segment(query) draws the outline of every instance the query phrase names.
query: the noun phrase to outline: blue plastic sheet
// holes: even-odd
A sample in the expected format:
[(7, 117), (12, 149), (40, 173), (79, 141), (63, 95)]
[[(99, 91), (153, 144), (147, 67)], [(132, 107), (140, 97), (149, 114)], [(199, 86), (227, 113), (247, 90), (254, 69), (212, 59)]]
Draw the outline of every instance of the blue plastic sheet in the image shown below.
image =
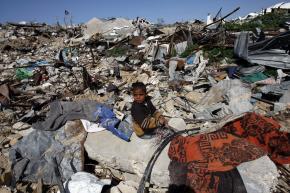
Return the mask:
[(129, 140), (133, 132), (132, 123), (132, 119), (130, 115), (129, 117), (125, 118), (125, 120), (121, 122), (120, 123), (118, 127), (118, 131), (119, 130), (127, 136), (128, 140)]
[(194, 53), (193, 55), (188, 58), (187, 59), (186, 63), (189, 64), (193, 64), (194, 61), (196, 56)]
[(116, 118), (116, 116), (112, 110), (108, 107), (104, 105), (100, 104), (99, 103), (96, 107), (96, 111), (94, 115), (96, 116), (97, 120), (97, 122), (99, 122), (101, 127), (103, 127), (112, 132), (113, 134), (126, 141), (129, 141), (132, 133), (128, 132), (129, 131), (123, 132), (125, 131), (123, 126), (121, 126), (125, 123), (122, 123), (120, 128), (122, 128), (122, 130), (117, 128), (116, 127), (120, 121), (120, 120)]
[(230, 67), (226, 70), (228, 70), (228, 74), (229, 78), (235, 78), (235, 76), (234, 76), (237, 72), (238, 71), (238, 67), (234, 66)]
[(65, 49), (61, 50), (60, 55), (60, 60), (63, 61), (64, 65), (66, 66), (70, 66), (74, 65), (69, 61), (73, 58), (71, 57), (77, 57), (78, 54), (77, 49), (73, 48), (72, 49), (70, 48), (63, 48)]

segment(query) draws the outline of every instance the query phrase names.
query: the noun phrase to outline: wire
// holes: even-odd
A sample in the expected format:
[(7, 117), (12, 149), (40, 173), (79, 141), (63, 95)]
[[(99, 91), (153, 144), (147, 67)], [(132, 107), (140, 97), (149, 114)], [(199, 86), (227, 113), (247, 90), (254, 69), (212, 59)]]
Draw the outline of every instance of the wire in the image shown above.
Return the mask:
[(195, 128), (188, 130), (184, 130), (176, 132), (172, 134), (167, 135), (159, 147), (156, 149), (148, 163), (145, 169), (145, 171), (141, 179), (138, 189), (137, 193), (144, 193), (145, 189), (146, 182), (150, 179), (151, 173), (154, 165), (157, 159), (161, 153), (162, 151), (171, 140), (178, 135), (185, 133), (187, 133), (189, 136), (189, 131), (190, 132), (193, 132), (193, 133), (190, 134), (191, 135), (198, 133), (199, 132), (194, 132), (195, 131), (199, 130), (199, 128)]

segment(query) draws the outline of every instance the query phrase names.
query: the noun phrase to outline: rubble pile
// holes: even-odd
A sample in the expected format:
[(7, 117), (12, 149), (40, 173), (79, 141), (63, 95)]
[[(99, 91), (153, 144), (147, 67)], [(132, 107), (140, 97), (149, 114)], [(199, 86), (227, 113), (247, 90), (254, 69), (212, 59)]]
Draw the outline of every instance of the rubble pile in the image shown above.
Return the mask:
[[(252, 112), (278, 120), (281, 125), (280, 130), (289, 134), (290, 81), (289, 70), (289, 30), (272, 37), (268, 36), (262, 41), (250, 42), (251, 31), (238, 33), (225, 30), (219, 22), (208, 25), (201, 22), (188, 23), (177, 23), (172, 26), (156, 26), (141, 18), (131, 21), (121, 18), (115, 18), (108, 20), (93, 18), (84, 25), (68, 28), (43, 24), (26, 24), (8, 23), (0, 26), (0, 133), (1, 191), (38, 192), (76, 192), (103, 192), (118, 193), (141, 192), (139, 184), (155, 151), (160, 149), (155, 139), (146, 140), (138, 138), (133, 131), (130, 110), (133, 100), (130, 91), (132, 83), (139, 81), (145, 84), (154, 104), (169, 121), (169, 125), (175, 132), (197, 128), (195, 135), (208, 133), (217, 131), (225, 125), (242, 117), (247, 113)], [(284, 165), (283, 173), (268, 156), (264, 154), (263, 158), (239, 164), (238, 169), (248, 192), (271, 192), (275, 190), (287, 191), (287, 186), (283, 180), (283, 175), (289, 175), (289, 165)], [(145, 185), (149, 192), (168, 192), (170, 182), (169, 166), (171, 161), (167, 154), (169, 146), (167, 144), (150, 173), (150, 181)], [(289, 141), (284, 144), (289, 148)]]

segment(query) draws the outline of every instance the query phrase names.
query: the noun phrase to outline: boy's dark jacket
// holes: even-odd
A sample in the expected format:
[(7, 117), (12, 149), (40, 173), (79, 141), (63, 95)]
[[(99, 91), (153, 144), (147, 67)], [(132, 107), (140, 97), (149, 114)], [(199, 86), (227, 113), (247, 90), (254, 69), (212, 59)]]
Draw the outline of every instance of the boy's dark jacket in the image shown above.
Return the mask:
[(133, 127), (135, 132), (137, 136), (141, 137), (145, 134), (149, 134), (150, 133), (159, 126), (160, 126), (159, 119), (161, 115), (156, 109), (152, 103), (150, 99), (150, 97), (146, 97), (144, 102), (142, 103), (133, 102), (131, 110), (131, 114), (133, 118)]

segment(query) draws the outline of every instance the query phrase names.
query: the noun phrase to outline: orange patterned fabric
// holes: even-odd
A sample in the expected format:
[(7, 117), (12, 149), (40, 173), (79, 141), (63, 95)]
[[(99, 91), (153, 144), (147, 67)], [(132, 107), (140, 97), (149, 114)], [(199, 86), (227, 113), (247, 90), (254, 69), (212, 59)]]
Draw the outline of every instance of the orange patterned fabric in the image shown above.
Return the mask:
[(186, 137), (178, 136), (172, 140), (168, 154), (171, 160), (188, 165), (187, 166), (186, 184), (190, 187), (197, 193), (213, 193), (220, 192), (219, 183), (219, 176), (214, 175), (215, 172), (224, 172), (232, 170), (241, 163), (256, 159), (268, 153), (269, 153), (272, 159), (278, 163), (289, 163), (289, 134), (280, 132), (278, 131), (279, 125), (274, 120), (263, 117), (253, 113), (249, 113), (240, 119), (228, 124), (220, 130), (212, 133), (197, 135), (199, 136), (190, 136)]
[(247, 140), (238, 138), (222, 131), (217, 131), (217, 132), (195, 136), (184, 137), (180, 136), (173, 139), (170, 145), (169, 154), (170, 159), (182, 163), (187, 163), (187, 179), (186, 184), (192, 188), (197, 193), (206, 193), (217, 192), (219, 181), (219, 177), (212, 175), (212, 172), (223, 171), (229, 171), (241, 163), (253, 160), (265, 155), (265, 152), (260, 148), (248, 142)]
[(266, 151), (271, 159), (275, 162), (281, 164), (286, 164), (290, 163), (290, 134), (288, 133), (279, 131), (280, 125), (275, 120), (253, 113), (248, 113), (240, 119), (230, 123), (226, 125), (222, 128), (223, 131), (231, 134), (237, 137), (246, 139), (250, 142), (260, 147)]

